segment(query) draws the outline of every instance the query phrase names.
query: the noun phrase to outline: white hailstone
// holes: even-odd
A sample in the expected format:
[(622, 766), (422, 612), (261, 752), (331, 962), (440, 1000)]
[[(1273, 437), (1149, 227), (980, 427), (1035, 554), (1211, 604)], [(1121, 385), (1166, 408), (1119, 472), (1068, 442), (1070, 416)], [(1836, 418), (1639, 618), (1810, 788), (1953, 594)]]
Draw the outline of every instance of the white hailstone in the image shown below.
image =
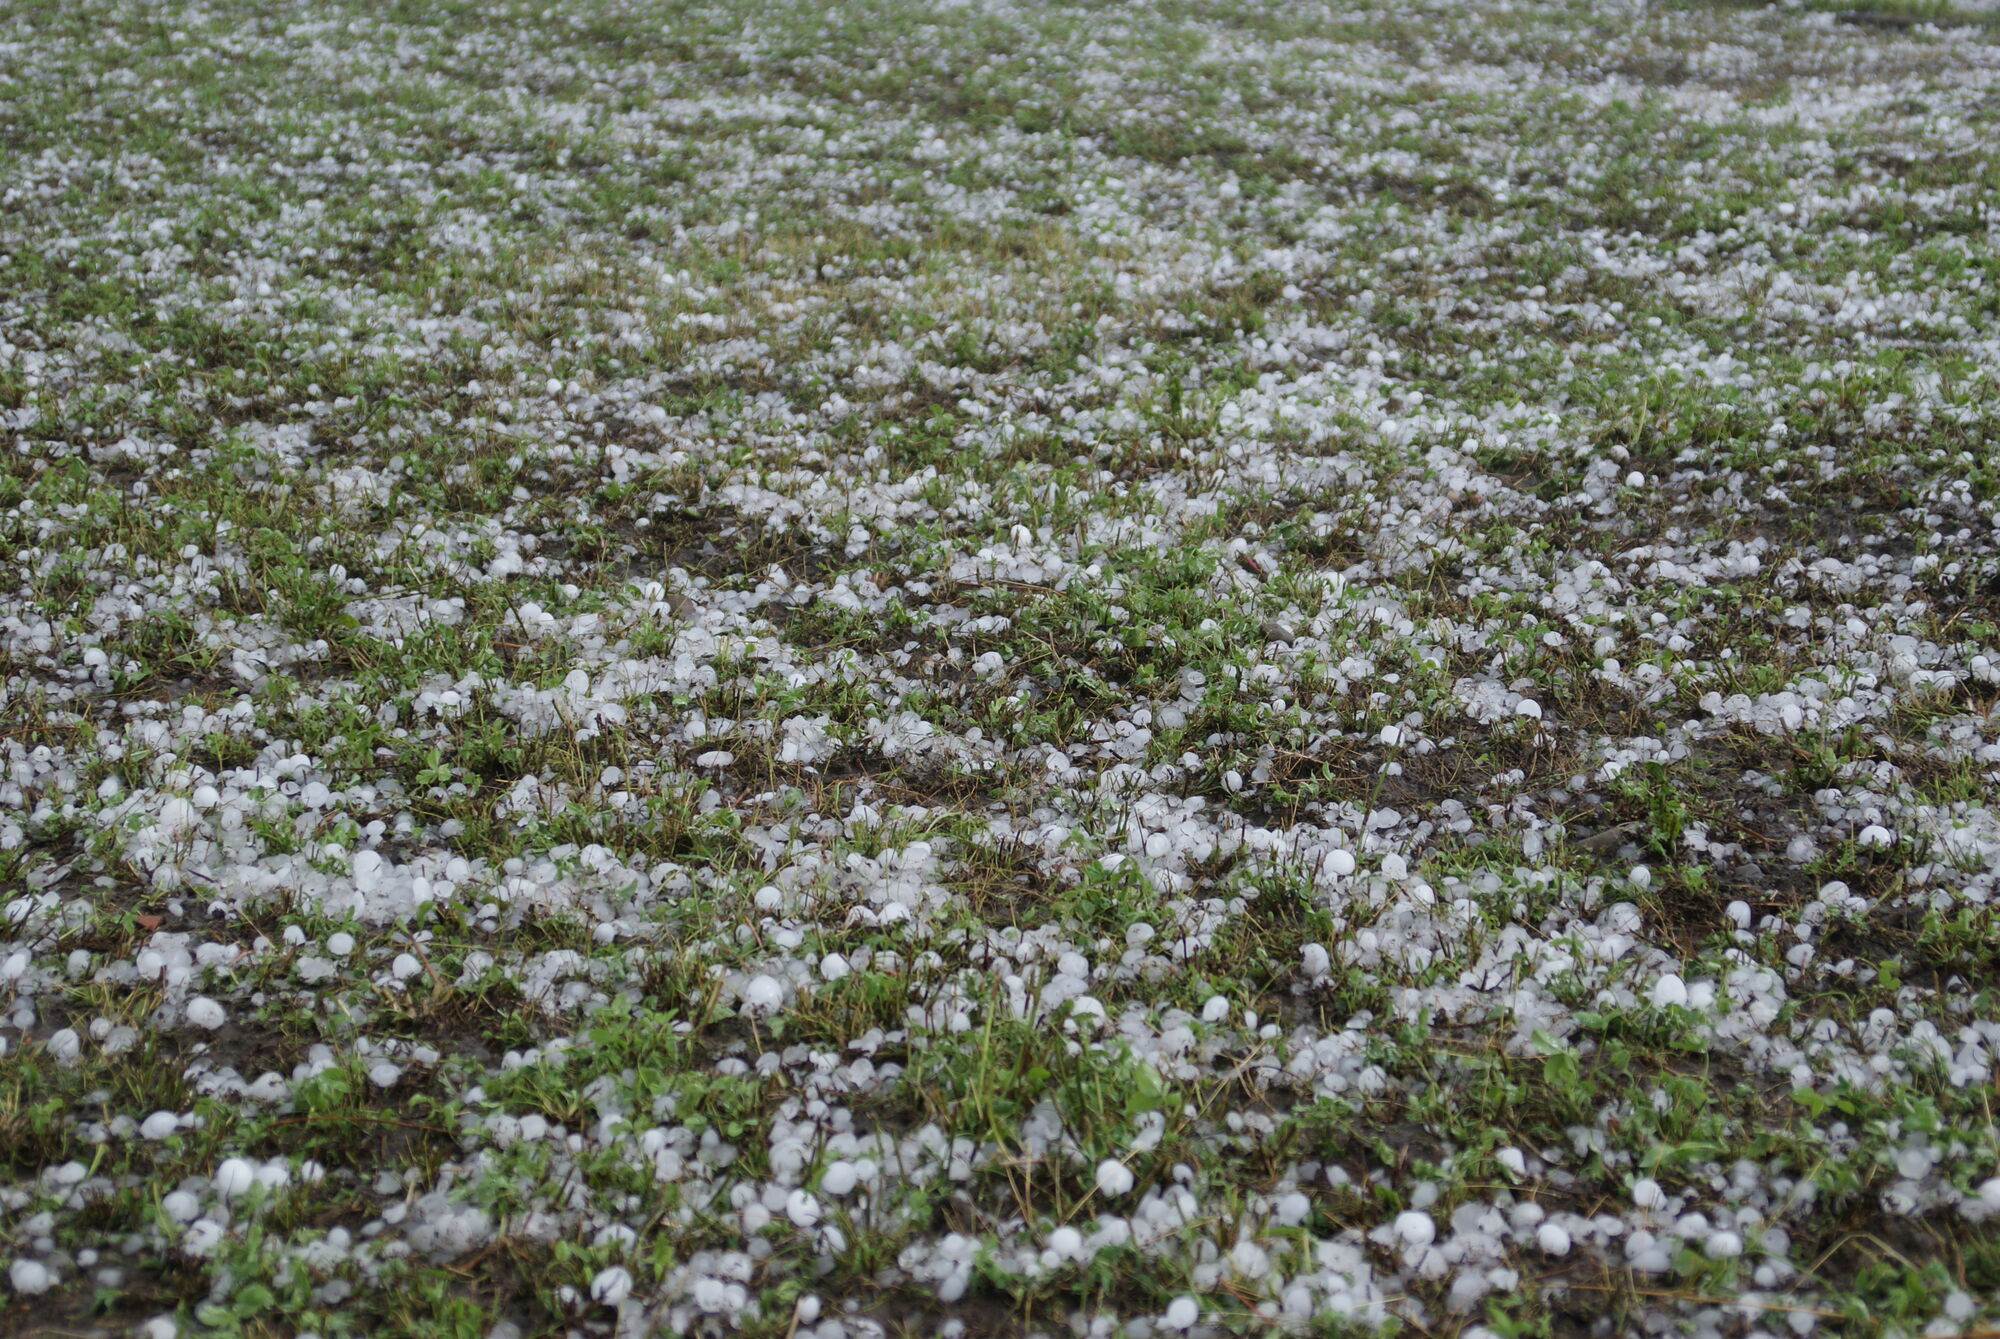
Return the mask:
[(1644, 1210), (1655, 1210), (1664, 1205), (1667, 1198), (1663, 1189), (1655, 1179), (1645, 1176), (1633, 1184), (1631, 1193), (1634, 1206)]
[(846, 958), (838, 953), (831, 953), (822, 957), (818, 965), (819, 974), (828, 982), (837, 982), (851, 973), (851, 967)]
[(1200, 1314), (1198, 1305), (1194, 1298), (1184, 1295), (1173, 1300), (1167, 1308), (1161, 1319), (1161, 1323), (1165, 1328), (1181, 1331), (1190, 1330), (1197, 1322)]
[(249, 1190), (256, 1180), (255, 1169), (246, 1159), (232, 1157), (223, 1161), (214, 1173), (213, 1184), (218, 1194), (225, 1198), (232, 1198)]
[(1050, 1232), (1047, 1239), (1048, 1249), (1060, 1258), (1071, 1260), (1079, 1258), (1083, 1248), (1083, 1239), (1081, 1234), (1075, 1227), (1063, 1225)]
[(391, 974), (397, 981), (406, 981), (421, 972), (421, 961), (414, 955), (409, 953), (401, 953), (396, 956), (391, 965)]
[(1304, 946), (1301, 953), (1302, 968), (1308, 977), (1315, 978), (1325, 975), (1330, 969), (1331, 963), (1329, 953), (1325, 947), (1317, 943), (1309, 943)]
[(858, 1172), (854, 1164), (843, 1159), (830, 1164), (822, 1175), (820, 1188), (823, 1193), (836, 1197), (843, 1197), (854, 1191), (859, 1179)]
[(552, 396), (560, 394), (563, 388), (563, 383), (559, 378), (551, 377), (546, 380), (544, 389), (547, 395)]
[(1122, 1162), (1116, 1159), (1107, 1159), (1099, 1163), (1096, 1172), (1096, 1186), (1099, 1194), (1112, 1198), (1123, 1196), (1133, 1189), (1136, 1179), (1132, 1171)]
[(590, 1295), (593, 1301), (608, 1306), (617, 1306), (630, 1296), (633, 1286), (633, 1277), (624, 1267), (612, 1266), (597, 1273), (590, 1284)]
[(401, 1077), (402, 1070), (391, 1061), (381, 1060), (369, 1068), (368, 1075), (370, 1082), (381, 1088), (387, 1089), (393, 1087)]
[(1643, 472), (1635, 470), (1628, 473), (1624, 480), (1627, 487), (1636, 488), (1642, 487), (1646, 483), (1646, 478)]
[(179, 1117), (174, 1113), (162, 1110), (151, 1114), (140, 1125), (139, 1132), (142, 1137), (148, 1140), (161, 1140), (173, 1135), (179, 1127)]
[(52, 1034), (45, 1044), (48, 1054), (60, 1064), (68, 1065), (73, 1064), (79, 1059), (82, 1048), (81, 1037), (75, 1029), (66, 1027)]
[(162, 1315), (153, 1317), (140, 1326), (136, 1334), (136, 1339), (178, 1339), (178, 1326), (173, 1317)]
[(794, 1190), (787, 1199), (785, 1208), (788, 1217), (797, 1227), (810, 1228), (819, 1222), (823, 1211), (817, 1199), (806, 1190)]
[(772, 976), (761, 974), (750, 979), (741, 989), (741, 1002), (746, 1012), (757, 1015), (769, 1015), (774, 1013), (783, 1005), (784, 993), (782, 985)]
[(1533, 699), (1523, 698), (1515, 707), (1516, 714), (1529, 719), (1538, 720), (1543, 719), (1543, 713), (1540, 704)]
[(179, 1189), (169, 1193), (162, 1198), (161, 1205), (163, 1211), (171, 1221), (178, 1223), (187, 1223), (192, 1221), (200, 1214), (200, 1201), (193, 1193)]
[(2000, 1212), (2000, 1177), (1986, 1179), (1978, 1188), (1977, 1195), (1982, 1204), (1990, 1211)]
[(1326, 869), (1337, 877), (1344, 877), (1353, 874), (1358, 865), (1353, 854), (1346, 850), (1335, 850), (1326, 859)]
[(718, 769), (727, 767), (734, 763), (735, 759), (733, 752), (726, 750), (710, 750), (697, 756), (695, 762), (697, 766), (709, 769)]
[(329, 952), (339, 957), (345, 957), (354, 950), (356, 942), (353, 935), (344, 931), (331, 934), (326, 941), (326, 946)]
[(37, 1261), (26, 1259), (16, 1259), (9, 1267), (9, 1282), (14, 1292), (26, 1296), (34, 1296), (48, 1291), (56, 1282), (55, 1276), (45, 1265)]
[(1678, 974), (1669, 973), (1661, 976), (1654, 983), (1649, 993), (1649, 998), (1654, 1006), (1663, 1008), (1687, 1005), (1689, 996), (1685, 982)]
[(1222, 779), (1225, 790), (1233, 794), (1241, 792), (1244, 787), (1244, 781), (1240, 772), (1234, 769), (1228, 769)]
[(1709, 1236), (1704, 1246), (1704, 1253), (1711, 1259), (1732, 1259), (1742, 1255), (1745, 1243), (1740, 1235), (1732, 1231), (1719, 1231)]
[(1632, 887), (1642, 891), (1650, 887), (1652, 880), (1652, 872), (1648, 866), (1641, 864), (1635, 866), (1629, 871), (1627, 878)]
[(1885, 849), (1893, 844), (1893, 836), (1887, 828), (1877, 824), (1870, 824), (1862, 829), (1857, 838), (1858, 845), (1866, 848)]
[(1393, 1223), (1393, 1229), (1396, 1235), (1406, 1246), (1415, 1247), (1429, 1246), (1436, 1238), (1436, 1226), (1430, 1215), (1419, 1211), (1411, 1210), (1398, 1214)]
[(1392, 747), (1398, 746), (1402, 741), (1402, 729), (1395, 725), (1383, 726), (1379, 736), (1380, 743), (1385, 746)]
[(197, 1257), (205, 1257), (211, 1254), (220, 1243), (225, 1235), (222, 1225), (210, 1218), (201, 1218), (189, 1225), (181, 1240), (181, 1249), (188, 1254)]
[(1739, 900), (1728, 903), (1726, 910), (1727, 917), (1738, 930), (1749, 930), (1752, 919), (1752, 910), (1746, 902)]
[(189, 1000), (185, 1008), (185, 1017), (189, 1023), (210, 1031), (218, 1030), (226, 1021), (226, 1011), (220, 1003), (206, 996), (197, 996)]
[(1570, 1233), (1562, 1227), (1552, 1222), (1544, 1222), (1538, 1230), (1536, 1240), (1540, 1249), (1549, 1255), (1564, 1256), (1570, 1251), (1572, 1243)]
[(1524, 1153), (1518, 1148), (1509, 1145), (1495, 1151), (1494, 1157), (1499, 1164), (1516, 1177), (1525, 1175), (1526, 1170)]
[(1311, 1199), (1301, 1192), (1291, 1191), (1277, 1197), (1272, 1206), (1273, 1218), (1282, 1227), (1297, 1227), (1305, 1221), (1311, 1212)]
[(1210, 996), (1203, 1006), (1201, 1017), (1204, 1022), (1217, 1023), (1227, 1019), (1231, 1007), (1226, 997), (1218, 994)]

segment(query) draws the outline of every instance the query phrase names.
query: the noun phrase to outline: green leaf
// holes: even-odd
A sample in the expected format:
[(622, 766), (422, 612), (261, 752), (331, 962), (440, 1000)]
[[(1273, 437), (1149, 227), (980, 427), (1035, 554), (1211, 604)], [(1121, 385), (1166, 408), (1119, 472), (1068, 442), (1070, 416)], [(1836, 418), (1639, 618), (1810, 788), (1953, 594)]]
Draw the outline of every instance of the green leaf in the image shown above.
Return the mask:
[(275, 1297), (271, 1290), (263, 1284), (253, 1282), (238, 1289), (234, 1297), (234, 1312), (239, 1317), (247, 1317), (256, 1315), (274, 1304)]

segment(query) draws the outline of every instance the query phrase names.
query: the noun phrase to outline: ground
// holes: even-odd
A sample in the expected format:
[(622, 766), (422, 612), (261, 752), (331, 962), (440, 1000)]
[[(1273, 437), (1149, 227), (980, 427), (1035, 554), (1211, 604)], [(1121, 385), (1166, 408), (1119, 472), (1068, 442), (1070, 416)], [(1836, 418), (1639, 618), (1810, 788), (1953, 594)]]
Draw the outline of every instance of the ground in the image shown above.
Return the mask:
[(1270, 0), (1089, 3), (79, 0), (0, 9), (0, 1334), (999, 1336), (1993, 1335), (2000, 1320), (2000, 260), (2000, 26), (1970, 7)]

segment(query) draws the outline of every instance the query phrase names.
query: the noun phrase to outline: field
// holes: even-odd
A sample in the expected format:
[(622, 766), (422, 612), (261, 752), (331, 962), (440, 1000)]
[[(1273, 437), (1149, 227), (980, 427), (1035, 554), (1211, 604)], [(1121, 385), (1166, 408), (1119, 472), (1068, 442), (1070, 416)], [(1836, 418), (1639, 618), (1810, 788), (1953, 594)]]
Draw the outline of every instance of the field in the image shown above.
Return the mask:
[(1422, 0), (1135, 0), (1131, 3), (53, 0), (0, 10), (0, 1336), (920, 1336), (2000, 1336), (2000, 197), (2000, 14), (1981, 8)]

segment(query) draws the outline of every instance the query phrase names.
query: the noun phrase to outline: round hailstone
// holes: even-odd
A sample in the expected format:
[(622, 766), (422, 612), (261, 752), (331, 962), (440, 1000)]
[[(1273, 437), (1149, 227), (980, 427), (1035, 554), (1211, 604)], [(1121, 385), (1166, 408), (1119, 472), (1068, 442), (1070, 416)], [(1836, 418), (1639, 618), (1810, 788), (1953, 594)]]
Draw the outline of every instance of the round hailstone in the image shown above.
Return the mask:
[(249, 1190), (256, 1180), (255, 1170), (249, 1162), (241, 1158), (232, 1157), (223, 1161), (214, 1174), (213, 1183), (218, 1194), (225, 1198), (232, 1198)]
[(748, 1013), (767, 1016), (776, 1012), (783, 1005), (784, 993), (782, 985), (774, 978), (768, 975), (760, 974), (750, 979), (741, 990), (741, 1003)]
[(1862, 847), (1878, 849), (1885, 849), (1893, 844), (1893, 836), (1887, 828), (1878, 824), (1869, 824), (1857, 836), (1857, 843)]
[(1654, 1006), (1663, 1008), (1687, 1005), (1689, 996), (1685, 982), (1679, 975), (1670, 973), (1660, 976), (1652, 986), (1649, 997)]
[(153, 1317), (138, 1328), (137, 1339), (177, 1339), (178, 1327), (173, 1317), (163, 1315)]
[(735, 754), (727, 750), (713, 750), (699, 754), (695, 760), (697, 766), (709, 769), (726, 768), (735, 762)]
[(1203, 1021), (1209, 1023), (1217, 1023), (1227, 1019), (1231, 1007), (1226, 997), (1218, 994), (1208, 998), (1203, 1007), (1201, 1016)]
[(606, 1306), (617, 1306), (630, 1296), (633, 1285), (632, 1275), (624, 1267), (612, 1266), (601, 1271), (595, 1275), (590, 1286), (590, 1294), (593, 1300)]
[(1515, 710), (1517, 715), (1534, 720), (1541, 720), (1543, 716), (1542, 708), (1539, 703), (1532, 699), (1524, 698), (1516, 706)]
[(851, 973), (851, 966), (843, 955), (835, 952), (823, 956), (818, 966), (822, 978), (829, 982), (837, 982)]
[(225, 1023), (227, 1015), (222, 1005), (207, 996), (197, 996), (189, 1000), (185, 1008), (185, 1018), (191, 1024), (213, 1032)]
[(1499, 1164), (1514, 1176), (1518, 1177), (1526, 1175), (1525, 1156), (1518, 1147), (1506, 1146), (1495, 1151), (1494, 1157)]
[(400, 1078), (402, 1071), (398, 1066), (388, 1060), (381, 1060), (371, 1067), (368, 1072), (369, 1081), (379, 1087), (385, 1089), (393, 1087)]
[(1650, 868), (1643, 864), (1633, 866), (1627, 877), (1631, 886), (1642, 891), (1650, 887), (1652, 880), (1652, 874)]
[(1169, 1329), (1184, 1331), (1191, 1329), (1198, 1320), (1200, 1314), (1198, 1305), (1192, 1297), (1184, 1295), (1175, 1299), (1167, 1308), (1162, 1318), (1162, 1325)]
[(2000, 1177), (1994, 1177), (1983, 1182), (1978, 1188), (1977, 1195), (1981, 1202), (1988, 1210), (2000, 1212)]
[(1729, 903), (1726, 909), (1726, 914), (1731, 923), (1739, 930), (1749, 930), (1753, 915), (1752, 910), (1746, 902), (1738, 900)]
[(1081, 1254), (1083, 1247), (1083, 1239), (1081, 1234), (1076, 1228), (1066, 1225), (1054, 1229), (1049, 1235), (1047, 1240), (1048, 1248), (1062, 1259), (1075, 1259)]
[(1649, 1177), (1643, 1177), (1634, 1183), (1631, 1192), (1634, 1205), (1640, 1209), (1651, 1210), (1657, 1209), (1664, 1205), (1666, 1198), (1665, 1192), (1657, 1181)]
[(1301, 959), (1304, 972), (1308, 977), (1315, 978), (1328, 974), (1331, 965), (1329, 953), (1325, 947), (1317, 943), (1310, 943), (1303, 946)]
[(1345, 877), (1353, 874), (1358, 865), (1353, 854), (1346, 850), (1336, 850), (1326, 858), (1326, 867), (1334, 876)]
[(1628, 473), (1624, 480), (1627, 487), (1636, 488), (1642, 487), (1645, 483), (1645, 473), (1635, 470)]
[(421, 962), (414, 954), (402, 953), (396, 956), (391, 965), (391, 973), (396, 980), (403, 981), (415, 976), (421, 971)]
[(833, 1163), (827, 1167), (821, 1178), (820, 1188), (823, 1193), (836, 1197), (843, 1197), (852, 1192), (859, 1181), (858, 1172), (853, 1163), (842, 1160)]
[(789, 1219), (798, 1227), (809, 1228), (817, 1224), (822, 1216), (822, 1209), (817, 1199), (809, 1193), (801, 1189), (792, 1192), (786, 1202), (786, 1212)]
[(1740, 1235), (1732, 1231), (1718, 1231), (1709, 1237), (1704, 1246), (1704, 1252), (1710, 1259), (1732, 1259), (1740, 1256), (1744, 1249), (1744, 1242)]
[(139, 1131), (141, 1137), (150, 1140), (161, 1140), (173, 1135), (179, 1127), (179, 1117), (174, 1113), (162, 1110), (152, 1113), (140, 1124)]
[(338, 957), (344, 957), (354, 950), (356, 941), (353, 935), (344, 931), (332, 933), (328, 938), (326, 944), (328, 951)]
[(1427, 1246), (1435, 1240), (1436, 1226), (1429, 1214), (1412, 1210), (1399, 1214), (1393, 1222), (1393, 1231), (1406, 1246), (1417, 1247)]
[(1106, 1159), (1099, 1164), (1096, 1170), (1096, 1186), (1099, 1194), (1113, 1198), (1123, 1196), (1133, 1189), (1136, 1179), (1132, 1171), (1121, 1161), (1114, 1159)]
[(9, 1282), (14, 1292), (26, 1296), (35, 1296), (47, 1291), (57, 1282), (50, 1270), (40, 1262), (26, 1259), (15, 1259), (9, 1269)]
[(1555, 1256), (1564, 1256), (1570, 1251), (1572, 1243), (1569, 1232), (1557, 1224), (1551, 1222), (1542, 1224), (1537, 1233), (1537, 1244), (1543, 1252)]

